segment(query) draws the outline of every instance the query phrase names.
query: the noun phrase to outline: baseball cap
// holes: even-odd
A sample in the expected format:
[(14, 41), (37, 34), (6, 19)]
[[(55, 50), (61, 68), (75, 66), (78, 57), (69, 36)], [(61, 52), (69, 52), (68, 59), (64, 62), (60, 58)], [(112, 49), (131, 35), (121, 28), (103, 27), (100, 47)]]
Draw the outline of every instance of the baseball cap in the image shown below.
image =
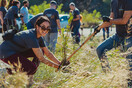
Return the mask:
[(53, 0), (49, 3), (52, 4), (57, 5), (57, 2)]
[(75, 6), (75, 3), (71, 2), (69, 5)]

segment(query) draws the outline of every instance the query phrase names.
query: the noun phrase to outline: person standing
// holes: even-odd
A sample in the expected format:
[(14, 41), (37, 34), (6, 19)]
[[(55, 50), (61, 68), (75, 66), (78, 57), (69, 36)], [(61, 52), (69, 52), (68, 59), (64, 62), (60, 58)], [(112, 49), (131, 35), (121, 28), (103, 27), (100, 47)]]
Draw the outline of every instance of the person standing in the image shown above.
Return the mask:
[(0, 19), (2, 27), (2, 34), (4, 31), (3, 30), (3, 26), (5, 14), (6, 14), (8, 10), (6, 8), (7, 2), (8, 4), (7, 0), (1, 0), (0, 9)]
[(61, 29), (60, 25), (59, 14), (57, 10), (56, 11), (57, 5), (56, 1), (51, 1), (50, 4), (50, 8), (45, 10), (43, 14), (49, 18), (51, 23), (50, 22), (51, 26), (51, 31), (49, 31), (49, 32), (44, 38), (46, 42), (47, 47), (48, 45), (49, 50), (53, 52), (54, 54), (55, 52), (55, 50), (58, 36), (58, 28), (59, 30), (60, 35), (61, 33)]
[(4, 18), (4, 26), (3, 27), (5, 32), (8, 28), (9, 30), (12, 26), (12, 28), (15, 27), (16, 28), (17, 27), (16, 18), (21, 17), (18, 13), (20, 6), (20, 2), (18, 1), (13, 1), (13, 6), (10, 7)]
[(78, 10), (73, 2), (72, 1), (69, 5), (70, 9), (73, 10), (73, 15), (72, 26), (73, 24), (72, 32), (72, 36), (75, 41), (75, 43), (79, 44), (80, 40), (80, 35), (79, 31), (80, 25), (80, 14), (79, 10)]
[(109, 36), (109, 27), (105, 27), (107, 28), (103, 28), (103, 40), (105, 40), (105, 31), (107, 34), (107, 39)]
[(27, 23), (28, 21), (28, 10), (29, 2), (26, 0), (24, 0), (23, 3), (23, 5), (20, 10), (20, 14), (24, 17), (22, 19), (21, 17), (22, 23), (22, 25)]

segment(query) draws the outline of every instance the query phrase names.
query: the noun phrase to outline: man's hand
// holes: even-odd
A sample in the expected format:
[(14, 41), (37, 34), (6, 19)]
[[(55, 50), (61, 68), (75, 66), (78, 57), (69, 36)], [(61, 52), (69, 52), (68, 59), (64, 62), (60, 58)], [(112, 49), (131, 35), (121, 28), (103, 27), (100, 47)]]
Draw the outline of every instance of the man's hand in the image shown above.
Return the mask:
[(100, 30), (100, 29), (97, 28), (100, 26), (96, 26), (94, 29), (94, 33), (96, 34), (101, 31)]
[(102, 18), (103, 22), (110, 22), (110, 18), (107, 16), (103, 16)]

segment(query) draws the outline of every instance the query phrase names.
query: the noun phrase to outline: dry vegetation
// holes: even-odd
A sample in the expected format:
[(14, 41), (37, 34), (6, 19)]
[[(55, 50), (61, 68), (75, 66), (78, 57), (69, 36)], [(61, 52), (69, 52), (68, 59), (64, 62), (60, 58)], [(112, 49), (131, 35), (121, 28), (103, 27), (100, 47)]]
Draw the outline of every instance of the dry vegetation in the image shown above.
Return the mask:
[[(49, 67), (41, 63), (38, 69), (38, 70), (34, 76), (34, 83), (31, 88), (127, 88), (128, 70), (128, 63), (126, 59), (124, 58), (126, 57), (128, 53), (132, 52), (132, 49), (130, 49), (125, 53), (120, 52), (119, 48), (111, 50), (111, 51), (107, 53), (112, 71), (111, 72), (106, 74), (102, 72), (99, 59), (97, 57), (95, 50), (98, 44), (101, 43), (101, 38), (100, 38), (95, 37), (94, 40), (87, 41), (89, 42), (83, 46), (82, 49), (73, 56), (70, 61), (71, 63), (69, 66), (64, 69), (59, 70), (61, 71), (55, 72), (56, 69)], [(28, 83), (28, 78), (25, 73), (22, 73), (18, 72), (13, 75), (3, 74), (0, 79), (1, 84), (0, 82), (1, 87), (0, 88), (26, 88), (26, 86)], [(59, 36), (59, 40), (58, 42), (55, 56), (60, 60), (64, 59), (63, 58), (62, 48), (61, 47), (63, 46), (62, 42), (63, 38), (62, 40)], [(73, 44), (72, 45), (72, 40), (70, 37), (68, 40), (67, 52), (67, 56), (69, 56), (78, 46), (79, 45)], [(83, 37), (82, 38), (81, 40), (85, 40), (87, 38)]]

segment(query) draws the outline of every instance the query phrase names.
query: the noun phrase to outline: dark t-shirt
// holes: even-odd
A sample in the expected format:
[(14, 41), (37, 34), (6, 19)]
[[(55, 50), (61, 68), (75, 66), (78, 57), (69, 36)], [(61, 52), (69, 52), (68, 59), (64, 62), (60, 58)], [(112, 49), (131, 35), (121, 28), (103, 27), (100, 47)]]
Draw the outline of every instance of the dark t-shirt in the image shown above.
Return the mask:
[[(111, 10), (114, 14), (114, 19), (122, 18), (124, 13), (124, 11), (130, 11), (131, 10), (132, 12), (132, 0), (111, 0), (111, 7), (112, 9)], [(127, 35), (127, 28), (128, 28), (127, 24), (125, 25), (116, 25), (116, 31), (119, 36), (124, 37)]]
[(9, 11), (4, 7), (2, 6), (1, 8), (0, 6), (0, 10), (3, 14), (3, 19), (5, 16), (5, 14)]
[(43, 37), (37, 38), (36, 34), (36, 30), (34, 29), (29, 29), (31, 30), (22, 31), (16, 34), (15, 35), (13, 39), (16, 43), (20, 45), (25, 47), (26, 48), (19, 47), (21, 46), (16, 45), (10, 41), (4, 41), (0, 46), (0, 59), (6, 58), (14, 54), (26, 51), (32, 48), (46, 47), (45, 46), (45, 45)]
[(48, 17), (50, 19), (51, 25), (51, 29), (50, 33), (57, 33), (58, 32), (57, 28), (57, 24), (56, 20), (59, 19), (59, 14), (57, 10), (53, 9), (47, 9), (44, 11), (44, 15)]
[(10, 7), (4, 18), (5, 19), (14, 20), (15, 18), (15, 14), (18, 14), (18, 7), (17, 6), (14, 6)]
[[(73, 12), (73, 19), (77, 18), (77, 15), (80, 15), (80, 13), (78, 9), (76, 7), (75, 10)], [(72, 21), (72, 24), (75, 25), (80, 25), (80, 20), (76, 20), (78, 21)]]
[(43, 16), (43, 13), (39, 13), (41, 14), (38, 14), (29, 20), (29, 24), (30, 22), (33, 26), (34, 25), (37, 19), (41, 16)]

